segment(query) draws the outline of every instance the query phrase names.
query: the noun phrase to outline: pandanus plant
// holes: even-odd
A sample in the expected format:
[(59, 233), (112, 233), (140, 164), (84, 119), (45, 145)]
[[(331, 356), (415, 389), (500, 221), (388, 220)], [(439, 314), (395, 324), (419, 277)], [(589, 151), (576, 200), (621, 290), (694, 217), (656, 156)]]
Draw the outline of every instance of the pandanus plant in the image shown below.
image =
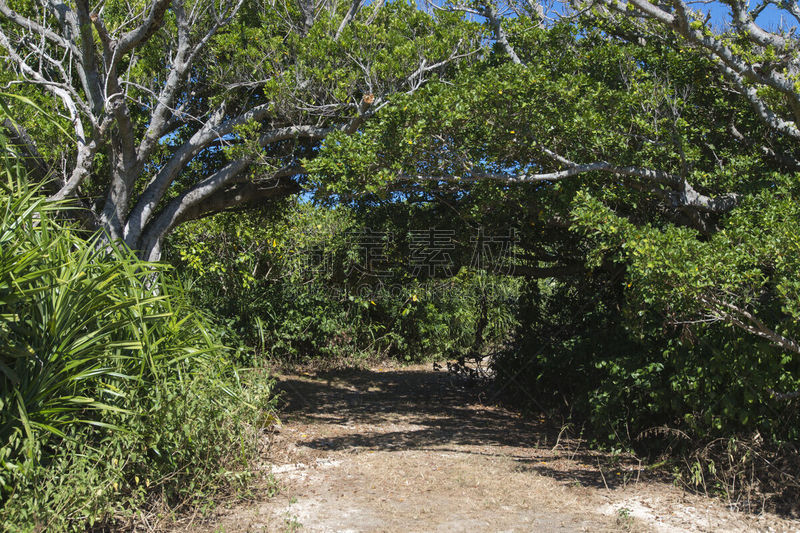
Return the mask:
[[(117, 422), (128, 416), (137, 416), (136, 391), (155, 388), (199, 371), (209, 355), (222, 349), (211, 337), (202, 319), (183, 306), (183, 298), (173, 296), (181, 289), (172, 280), (165, 265), (142, 262), (130, 251), (97, 236), (86, 238), (68, 222), (55, 216), (56, 207), (62, 213), (64, 208), (47, 201), (38, 185), (29, 185), (16, 149), (0, 135), (0, 340), (0, 490), (9, 489), (10, 473), (52, 437), (63, 437), (71, 424), (87, 424), (125, 432), (126, 428)], [(0, 114), (7, 109), (0, 102)]]

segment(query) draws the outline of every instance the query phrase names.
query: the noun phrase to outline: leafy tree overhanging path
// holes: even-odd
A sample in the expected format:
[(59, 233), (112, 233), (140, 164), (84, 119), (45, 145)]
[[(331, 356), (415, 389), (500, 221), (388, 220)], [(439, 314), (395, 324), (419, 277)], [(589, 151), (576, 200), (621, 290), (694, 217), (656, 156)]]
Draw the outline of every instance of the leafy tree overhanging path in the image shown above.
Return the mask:
[(221, 511), (209, 524), (192, 524), (188, 529), (199, 531), (285, 531), (299, 528), (303, 531), (705, 531), (796, 530), (800, 524), (765, 515), (757, 518), (728, 510), (722, 501), (691, 495), (641, 469), (637, 460), (589, 451), (583, 443), (566, 438), (541, 419), (527, 419), (500, 407), (481, 404), (481, 393), (454, 387), (446, 373), (432, 371), (428, 365), (407, 368), (379, 368), (281, 376), (280, 381), (284, 394), (283, 427), (272, 436), (264, 467), (275, 475), (283, 490), (275, 498), (257, 490), (255, 501)]

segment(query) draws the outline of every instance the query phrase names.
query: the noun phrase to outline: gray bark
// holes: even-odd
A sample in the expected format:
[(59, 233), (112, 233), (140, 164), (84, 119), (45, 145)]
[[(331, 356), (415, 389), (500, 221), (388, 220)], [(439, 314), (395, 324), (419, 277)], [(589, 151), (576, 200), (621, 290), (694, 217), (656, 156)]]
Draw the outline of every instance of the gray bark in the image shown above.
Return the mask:
[[(21, 83), (34, 84), (60, 101), (60, 111), (74, 129), (73, 157), (50, 200), (86, 199), (84, 189), (88, 179), (107, 184), (93, 215), (95, 225), (103, 229), (111, 240), (122, 240), (146, 259), (158, 259), (164, 236), (180, 223), (214, 212), (298, 192), (297, 177), (304, 174), (293, 147), (318, 143), (333, 131), (355, 132), (371, 116), (387, 103), (386, 96), (393, 92), (412, 92), (421, 86), (435, 70), (463, 56), (461, 42), (451, 54), (430, 65), (421, 50), (420, 65), (389, 83), (374, 81), (368, 58), (351, 58), (354, 65), (365, 72), (365, 97), (356, 100), (354, 93), (342, 102), (321, 91), (312, 95), (329, 101), (306, 103), (301, 67), (278, 75), (296, 76), (296, 110), (275, 112), (276, 102), (260, 102), (244, 107), (237, 99), (237, 90), (256, 90), (269, 79), (242, 80), (227, 87), (233, 94), (208, 107), (209, 95), (196, 94), (191, 71), (216, 34), (223, 30), (239, 12), (244, 0), (201, 1), (185, 6), (182, 0), (157, 0), (138, 8), (131, 6), (126, 18), (136, 23), (113, 30), (86, 0), (68, 4), (53, 0), (38, 0), (25, 16), (11, 8), (5, 0), (0, 0), (0, 57), (15, 69)], [(332, 37), (337, 40), (363, 7), (362, 0), (317, 3), (304, 0), (282, 0), (298, 2), (303, 16), (296, 26), (290, 18), (285, 19), (286, 31), (304, 36), (320, 16), (340, 18)], [(260, 123), (262, 131), (243, 153), (232, 151), (233, 156), (203, 177), (186, 181), (187, 169), (202, 156), (244, 142), (237, 134), (239, 126)], [(141, 48), (157, 37), (165, 55), (164, 69), (152, 83), (132, 80), (129, 71)], [(180, 130), (185, 141), (165, 147), (164, 139)], [(132, 115), (146, 108), (149, 114), (143, 126), (136, 124)], [(98, 176), (98, 157), (106, 157), (107, 175)], [(374, 20), (383, 3), (371, 5), (368, 23)], [(260, 150), (278, 160), (267, 165)], [(254, 167), (267, 175), (253, 176)]]
[[(610, 12), (629, 19), (638, 16), (662, 23), (690, 43), (706, 51), (717, 63), (721, 71), (751, 104), (758, 117), (772, 129), (795, 139), (800, 139), (800, 93), (795, 86), (795, 76), (800, 70), (800, 41), (786, 33), (766, 31), (754, 21), (767, 4), (783, 11), (800, 21), (800, 9), (795, 1), (786, 3), (775, 0), (766, 0), (751, 11), (746, 3), (735, 0), (723, 1), (729, 7), (732, 19), (732, 28), (739, 38), (750, 40), (756, 53), (769, 47), (777, 54), (777, 60), (766, 64), (752, 62), (736, 53), (730, 45), (730, 40), (716, 33), (705, 19), (682, 0), (675, 0), (667, 5), (655, 4), (647, 0), (628, 0), (624, 3), (613, 0), (595, 0)], [(757, 90), (766, 86), (783, 96), (788, 112), (761, 96)]]

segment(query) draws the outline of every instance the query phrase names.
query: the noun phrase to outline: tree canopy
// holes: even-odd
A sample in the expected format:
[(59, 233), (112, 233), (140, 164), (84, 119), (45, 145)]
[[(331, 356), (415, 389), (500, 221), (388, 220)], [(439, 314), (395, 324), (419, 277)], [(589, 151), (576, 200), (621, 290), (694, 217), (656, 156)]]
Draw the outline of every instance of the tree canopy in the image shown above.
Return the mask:
[[(104, 230), (112, 240), (120, 239), (146, 259), (158, 259), (162, 237), (180, 222), (255, 201), (263, 201), (297, 192), (304, 173), (303, 160), (312, 159), (322, 140), (333, 132), (354, 133), (397, 94), (412, 94), (433, 77), (445, 76), (454, 61), (475, 55), (481, 34), (457, 16), (442, 13), (432, 16), (402, 2), (364, 6), (361, 2), (187, 2), (165, 0), (141, 5), (109, 1), (93, 7), (87, 2), (0, 2), (0, 36), (6, 83), (21, 84), (29, 95), (49, 94), (71, 135), (55, 137), (67, 149), (45, 149), (31, 144), (26, 151), (39, 157), (60, 156), (51, 199), (77, 198), (89, 214), (89, 223)], [(12, 128), (22, 142), (36, 137), (35, 126), (21, 120)]]
[[(264, 205), (307, 188), (320, 198), (357, 202), (435, 195), (470, 210), (473, 225), (524, 227), (517, 270), (535, 277), (575, 277), (602, 266), (625, 265), (648, 304), (658, 302), (679, 320), (720, 320), (797, 352), (790, 301), (780, 305), (786, 315), (760, 320), (755, 311), (773, 291), (793, 299), (793, 286), (770, 252), (756, 253), (725, 237), (746, 227), (756, 205), (765, 206), (759, 216), (792, 217), (789, 210), (798, 158), (797, 40), (788, 29), (766, 30), (757, 20), (769, 5), (797, 18), (794, 8), (769, 1), (752, 8), (736, 2), (725, 3), (731, 24), (722, 30), (681, 1), (665, 7), (637, 1), (573, 4), (557, 14), (530, 3), (409, 4), (404, 2), (282, 2), (258, 3), (241, 1), (219, 4), (164, 1), (138, 8), (125, 4), (1, 3), (0, 45), (4, 50), (5, 80), (38, 102), (46, 102), (64, 117), (61, 131), (41, 132), (29, 115), (5, 128), (24, 147), (35, 170), (60, 157), (50, 199), (77, 199), (86, 209), (88, 222), (152, 260), (160, 257), (163, 237), (182, 222), (233, 208)], [(778, 247), (786, 244), (774, 225), (751, 245)], [(687, 254), (713, 258), (703, 269), (687, 270)], [(68, 144), (41, 148), (31, 140), (38, 135)], [(678, 278), (670, 292), (656, 285)]]

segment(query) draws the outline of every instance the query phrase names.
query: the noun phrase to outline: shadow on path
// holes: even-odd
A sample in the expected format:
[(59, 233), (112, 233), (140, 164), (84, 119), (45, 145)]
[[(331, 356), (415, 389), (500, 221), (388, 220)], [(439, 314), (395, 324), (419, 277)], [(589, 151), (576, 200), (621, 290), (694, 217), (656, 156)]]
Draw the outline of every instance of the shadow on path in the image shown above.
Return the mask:
[[(417, 368), (398, 370), (344, 370), (283, 377), (280, 382), (285, 420), (312, 425), (335, 425), (341, 427), (338, 431), (304, 440), (299, 446), (322, 452), (367, 450), (380, 451), (431, 450), (487, 456), (500, 456), (518, 461), (520, 471), (534, 471), (568, 484), (613, 488), (628, 481), (621, 472), (637, 463), (620, 459), (613, 465), (599, 465), (599, 454), (582, 449), (579, 442), (559, 438), (559, 428), (549, 427), (543, 419), (526, 419), (505, 408), (480, 403), (488, 394), (480, 389), (459, 387), (446, 372)], [(547, 463), (566, 456), (569, 462), (553, 469)]]

